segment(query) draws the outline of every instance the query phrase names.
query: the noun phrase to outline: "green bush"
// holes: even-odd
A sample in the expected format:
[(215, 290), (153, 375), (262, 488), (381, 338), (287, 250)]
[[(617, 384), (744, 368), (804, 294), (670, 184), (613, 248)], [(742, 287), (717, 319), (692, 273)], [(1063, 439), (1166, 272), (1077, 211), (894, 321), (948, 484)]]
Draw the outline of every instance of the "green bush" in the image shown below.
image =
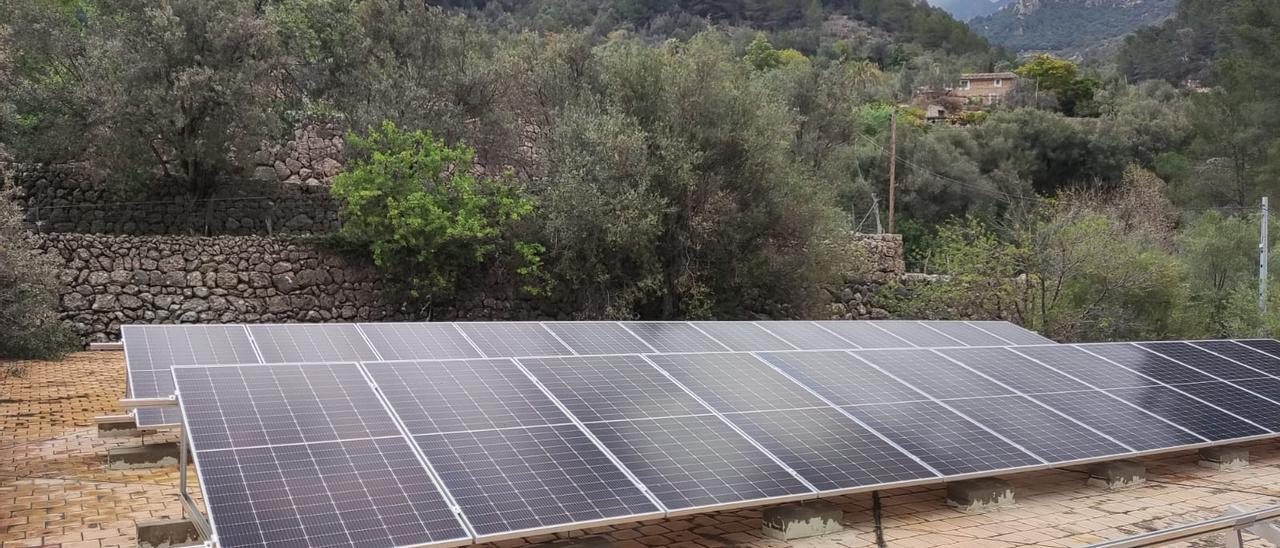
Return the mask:
[(370, 129), (366, 138), (350, 133), (346, 141), (354, 157), (334, 182), (331, 192), (345, 204), (341, 237), (367, 252), (388, 278), (402, 287), (410, 301), (426, 305), (457, 292), (486, 272), (502, 272), (509, 267), (522, 281), (539, 280), (541, 245), (514, 238), (515, 222), (533, 212), (535, 204), (514, 185), (503, 179), (477, 178), (468, 173), (472, 166), (473, 151), (465, 146), (450, 147), (425, 131), (402, 131), (389, 121), (379, 129)]
[(78, 342), (74, 334), (58, 318), (58, 288), (60, 284), (56, 265), (51, 258), (34, 252), (28, 245), (22, 221), (22, 212), (13, 200), (13, 189), (0, 189), (0, 358), (37, 359), (58, 359), (66, 353), (76, 349)]

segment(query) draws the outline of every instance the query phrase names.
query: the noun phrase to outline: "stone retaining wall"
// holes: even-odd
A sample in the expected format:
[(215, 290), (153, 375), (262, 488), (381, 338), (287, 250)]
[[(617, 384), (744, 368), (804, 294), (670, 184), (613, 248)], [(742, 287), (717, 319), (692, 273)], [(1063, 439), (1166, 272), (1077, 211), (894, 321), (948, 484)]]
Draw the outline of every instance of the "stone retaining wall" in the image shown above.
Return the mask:
[[(177, 236), (122, 236), (54, 233), (32, 235), (33, 247), (62, 259), (61, 315), (86, 342), (119, 340), (119, 325), (130, 323), (241, 323), (410, 320), (414, 319), (461, 320), (574, 320), (574, 304), (563, 298), (503, 296), (501, 290), (438, 310), (436, 318), (424, 318), (402, 311), (384, 295), (384, 285), (371, 265), (347, 259), (316, 248), (299, 239), (244, 236), (199, 237)], [(843, 286), (824, 289), (832, 300), (828, 312), (832, 319), (886, 319), (890, 313), (874, 305), (874, 296), (882, 285), (902, 277), (901, 239), (895, 236), (854, 235), (849, 244), (866, 248), (862, 268), (847, 275)]]

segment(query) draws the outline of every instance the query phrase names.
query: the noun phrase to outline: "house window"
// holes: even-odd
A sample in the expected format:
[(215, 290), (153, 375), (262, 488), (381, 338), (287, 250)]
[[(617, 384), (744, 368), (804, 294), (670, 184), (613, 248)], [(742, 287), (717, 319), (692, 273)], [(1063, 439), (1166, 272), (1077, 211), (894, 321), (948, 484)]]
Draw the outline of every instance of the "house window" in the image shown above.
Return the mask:
[(1003, 87), (1003, 80), (998, 78), (994, 80), (994, 86), (997, 87)]
[(970, 88), (970, 81), (968, 80), (961, 80), (960, 83), (961, 88), (965, 90), (969, 90)]

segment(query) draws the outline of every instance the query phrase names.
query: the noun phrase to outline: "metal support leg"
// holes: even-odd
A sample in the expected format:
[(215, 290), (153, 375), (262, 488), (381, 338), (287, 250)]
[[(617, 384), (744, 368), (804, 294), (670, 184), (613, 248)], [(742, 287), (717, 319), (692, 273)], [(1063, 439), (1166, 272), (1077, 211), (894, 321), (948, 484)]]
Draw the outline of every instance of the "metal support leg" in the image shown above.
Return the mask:
[(179, 476), (179, 495), (184, 507), (186, 515), (201, 533), (204, 539), (213, 539), (213, 534), (210, 524), (188, 492), (187, 487), (187, 480), (189, 455), (188, 450), (189, 440), (187, 430), (183, 427), (179, 443), (180, 449)]

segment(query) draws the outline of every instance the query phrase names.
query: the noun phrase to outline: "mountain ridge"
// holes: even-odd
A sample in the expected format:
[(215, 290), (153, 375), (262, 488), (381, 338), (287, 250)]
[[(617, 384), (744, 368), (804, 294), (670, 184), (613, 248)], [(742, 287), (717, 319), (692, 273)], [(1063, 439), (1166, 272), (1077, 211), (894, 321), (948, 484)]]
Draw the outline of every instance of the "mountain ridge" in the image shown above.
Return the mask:
[(1173, 15), (1177, 5), (1177, 0), (1014, 0), (1002, 8), (988, 15), (969, 20), (972, 29), (994, 43), (1015, 52), (1049, 52), (1068, 57), (1079, 57), (1088, 51), (1132, 33), (1141, 28), (1158, 23)]

